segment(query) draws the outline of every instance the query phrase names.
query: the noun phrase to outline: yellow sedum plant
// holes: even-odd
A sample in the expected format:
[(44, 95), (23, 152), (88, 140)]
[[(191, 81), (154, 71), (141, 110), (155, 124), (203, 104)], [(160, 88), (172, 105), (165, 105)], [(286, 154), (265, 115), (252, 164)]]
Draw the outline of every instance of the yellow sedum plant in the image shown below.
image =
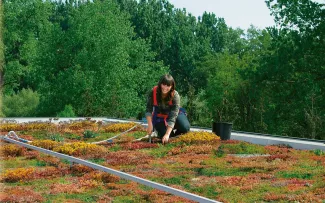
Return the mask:
[(32, 131), (41, 130), (52, 130), (56, 129), (56, 125), (54, 123), (44, 122), (33, 122), (31, 123), (26, 123), (22, 124), (14, 123), (9, 123), (1, 124), (0, 129), (0, 131), (8, 132), (9, 131), (17, 131), (28, 130)]
[(87, 143), (81, 142), (76, 142), (74, 143), (68, 143), (54, 148), (53, 151), (69, 155), (79, 156), (81, 155), (94, 158), (99, 158), (108, 153), (107, 149), (105, 147), (94, 144)]
[(22, 156), (24, 151), (23, 148), (13, 144), (8, 144), (1, 147), (0, 151), (1, 155), (5, 156), (6, 157), (12, 156), (10, 157)]
[(8, 182), (15, 182), (29, 180), (32, 176), (35, 170), (34, 168), (16, 168), (18, 169), (13, 169), (7, 170), (5, 171), (3, 177), (2, 176), (3, 181)]
[(109, 124), (105, 126), (102, 127), (102, 130), (105, 132), (121, 132), (126, 131), (130, 129), (136, 125), (138, 124), (131, 122), (129, 123), (119, 123)]
[(220, 140), (220, 137), (213, 133), (201, 131), (196, 131), (198, 132), (189, 132), (181, 136), (177, 139), (177, 141), (182, 142), (189, 144), (200, 143), (208, 143)]
[(31, 144), (34, 146), (40, 147), (46, 149), (51, 150), (56, 147), (60, 145), (60, 143), (55, 141), (49, 140), (35, 140), (37, 141), (33, 141)]
[(1, 124), (0, 127), (0, 131), (4, 132), (13, 131), (18, 131), (23, 130), (23, 125), (19, 124), (5, 123), (3, 124)]

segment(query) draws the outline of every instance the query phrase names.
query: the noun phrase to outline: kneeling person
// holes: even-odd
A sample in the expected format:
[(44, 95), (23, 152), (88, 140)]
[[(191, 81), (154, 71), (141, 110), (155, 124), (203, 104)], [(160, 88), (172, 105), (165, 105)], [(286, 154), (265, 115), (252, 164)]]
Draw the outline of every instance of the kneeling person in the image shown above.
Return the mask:
[(175, 136), (186, 133), (190, 130), (190, 124), (187, 117), (184, 109), (180, 107), (180, 97), (178, 93), (175, 89), (175, 81), (171, 75), (163, 75), (157, 85), (149, 92), (147, 100), (146, 114), (146, 118), (148, 122), (147, 134), (151, 134), (154, 129), (158, 132), (158, 137), (162, 139), (163, 144), (168, 142), (169, 138)]

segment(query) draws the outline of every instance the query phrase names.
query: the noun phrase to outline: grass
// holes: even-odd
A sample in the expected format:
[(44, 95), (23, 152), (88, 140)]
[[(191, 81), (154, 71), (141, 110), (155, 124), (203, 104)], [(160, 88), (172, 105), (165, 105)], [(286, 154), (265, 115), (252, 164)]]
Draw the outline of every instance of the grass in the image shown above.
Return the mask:
[(232, 168), (223, 168), (211, 167), (209, 168), (200, 168), (196, 169), (196, 171), (198, 176), (209, 176), (207, 177), (216, 176), (244, 176), (248, 174), (248, 172), (242, 171), (240, 169)]
[(99, 199), (100, 195), (104, 194), (108, 191), (106, 191), (100, 188), (94, 188), (96, 189), (89, 190), (85, 193), (71, 194), (62, 193), (54, 195), (52, 194), (47, 195), (44, 197), (48, 200), (45, 202), (58, 202), (56, 203), (71, 201), (71, 200), (75, 201), (76, 200), (80, 200), (81, 202), (92, 203), (90, 202), (95, 202)]
[(178, 145), (173, 144), (169, 144), (165, 145), (161, 144), (158, 144), (159, 147), (154, 149), (155, 150), (149, 149), (150, 150), (146, 150), (144, 151), (148, 151), (149, 154), (157, 158), (161, 158), (166, 157), (169, 151), (176, 146)]
[(40, 163), (41, 161), (33, 159), (31, 160), (26, 159), (23, 157), (19, 157), (15, 158), (11, 158), (6, 160), (1, 160), (1, 165), (2, 167), (0, 169), (2, 173), (4, 169), (5, 170), (12, 168), (21, 168), (26, 166), (37, 167), (41, 165)]

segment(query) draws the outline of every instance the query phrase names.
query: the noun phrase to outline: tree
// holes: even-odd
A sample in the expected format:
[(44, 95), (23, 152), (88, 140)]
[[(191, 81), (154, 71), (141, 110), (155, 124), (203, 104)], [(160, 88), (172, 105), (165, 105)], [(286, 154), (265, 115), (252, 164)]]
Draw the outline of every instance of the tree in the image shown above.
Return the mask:
[(76, 110), (76, 114), (82, 116), (109, 116), (122, 118), (136, 115), (142, 108), (142, 103), (146, 95), (143, 93), (154, 84), (146, 82), (155, 79), (168, 70), (159, 62), (153, 62), (154, 56), (144, 40), (133, 40), (133, 31), (125, 13), (119, 11), (117, 5), (109, 1), (96, 1), (75, 5), (70, 9), (67, 22), (67, 29), (63, 30), (60, 23), (55, 23), (47, 30), (38, 47), (39, 54), (36, 60), (34, 73), (33, 75), (37, 83), (37, 87), (42, 96), (40, 107), (40, 114), (53, 115), (62, 110), (65, 105), (69, 104)]
[(323, 56), (325, 53), (325, 43), (324, 39), (325, 35), (325, 15), (324, 6), (309, 0), (305, 0), (291, 1), (283, 0), (275, 2), (271, 1), (266, 1), (279, 26), (278, 30), (274, 28), (270, 31), (273, 38), (272, 48), (275, 50), (274, 55), (268, 57), (267, 62), (260, 68), (258, 77), (264, 89), (268, 89), (267, 94), (269, 110), (267, 112), (269, 128), (271, 132), (293, 136), (306, 137), (324, 138), (325, 129), (322, 120), (324, 120), (324, 97), (317, 97), (324, 92), (325, 84), (325, 60)]
[(214, 71), (212, 73), (208, 78), (208, 82), (205, 93), (208, 106), (212, 114), (214, 121), (218, 122), (223, 121), (231, 122), (235, 122), (238, 116), (237, 111), (238, 107), (235, 101), (235, 96), (240, 84), (241, 79), (238, 71), (241, 65), (239, 60), (238, 55), (235, 55), (227, 53), (220, 53), (215, 56), (211, 56), (209, 64)]
[(3, 5), (1, 0), (0, 5), (0, 116), (3, 117), (4, 115), (2, 110), (3, 100), (3, 93), (2, 95), (3, 89), (3, 71), (5, 62), (4, 53), (3, 35), (3, 15)]
[(5, 44), (5, 59), (6, 59), (3, 78), (4, 95), (10, 95), (24, 88), (32, 87), (29, 80), (29, 75), (31, 59), (32, 55), (38, 54), (36, 52), (35, 45), (40, 37), (42, 30), (47, 26), (49, 22), (48, 20), (51, 14), (52, 4), (48, 1), (43, 2), (42, 0), (3, 0), (5, 13), (4, 18), (4, 30), (3, 37)]

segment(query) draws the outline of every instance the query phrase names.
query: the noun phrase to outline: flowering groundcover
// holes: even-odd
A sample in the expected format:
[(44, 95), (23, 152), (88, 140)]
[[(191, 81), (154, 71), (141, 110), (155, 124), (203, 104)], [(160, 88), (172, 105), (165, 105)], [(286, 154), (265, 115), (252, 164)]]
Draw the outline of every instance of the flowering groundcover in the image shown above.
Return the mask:
[[(234, 140), (222, 141), (215, 134), (204, 132), (192, 132), (171, 140), (168, 144), (162, 145), (158, 139), (154, 139), (152, 144), (145, 141), (135, 141), (135, 139), (145, 136), (145, 131), (141, 126), (126, 134), (121, 135), (111, 143), (101, 144), (93, 144), (93, 142), (107, 139), (131, 128), (135, 123), (115, 123), (105, 124), (88, 120), (76, 122), (55, 124), (49, 123), (1, 124), (0, 130), (2, 135), (13, 129), (20, 137), (31, 141), (32, 145), (88, 160), (98, 164), (202, 196), (223, 202), (325, 202), (325, 155), (323, 151), (317, 150), (310, 151), (293, 149), (288, 146), (262, 146)], [(0, 202), (193, 202), (183, 198), (179, 197), (130, 181), (125, 180), (113, 175), (95, 170), (79, 164), (72, 164), (68, 161), (44, 154), (12, 144), (1, 142), (1, 185)]]

